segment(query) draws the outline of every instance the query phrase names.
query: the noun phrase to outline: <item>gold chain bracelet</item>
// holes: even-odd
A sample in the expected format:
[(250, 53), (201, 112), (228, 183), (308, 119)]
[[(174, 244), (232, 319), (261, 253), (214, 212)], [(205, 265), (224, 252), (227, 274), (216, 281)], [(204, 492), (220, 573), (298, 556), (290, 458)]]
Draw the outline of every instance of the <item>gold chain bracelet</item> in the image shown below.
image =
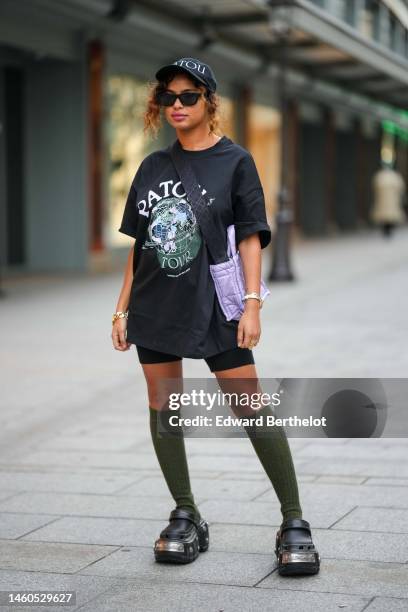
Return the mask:
[(112, 316), (112, 326), (116, 320), (120, 318), (124, 318), (128, 319), (128, 311), (125, 312), (121, 311), (116, 311)]

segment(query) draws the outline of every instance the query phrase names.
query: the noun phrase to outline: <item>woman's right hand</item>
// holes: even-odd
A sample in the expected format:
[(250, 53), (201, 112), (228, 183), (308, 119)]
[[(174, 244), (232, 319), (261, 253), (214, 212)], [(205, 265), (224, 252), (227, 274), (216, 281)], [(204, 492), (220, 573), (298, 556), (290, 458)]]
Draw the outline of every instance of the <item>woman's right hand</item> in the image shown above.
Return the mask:
[(120, 351), (126, 351), (130, 349), (131, 343), (126, 340), (127, 319), (124, 316), (123, 318), (119, 318), (113, 323), (111, 336), (114, 348)]

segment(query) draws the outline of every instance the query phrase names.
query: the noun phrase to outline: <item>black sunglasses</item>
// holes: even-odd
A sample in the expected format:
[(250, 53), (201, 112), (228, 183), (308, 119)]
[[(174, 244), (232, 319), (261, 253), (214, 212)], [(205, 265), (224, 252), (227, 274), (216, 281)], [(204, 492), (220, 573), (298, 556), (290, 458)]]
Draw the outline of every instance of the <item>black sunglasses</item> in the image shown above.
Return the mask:
[(202, 96), (202, 92), (186, 92), (178, 94), (174, 93), (166, 92), (161, 92), (156, 96), (156, 100), (159, 105), (166, 106), (172, 106), (175, 102), (178, 97), (183, 106), (191, 106), (197, 103), (198, 99)]

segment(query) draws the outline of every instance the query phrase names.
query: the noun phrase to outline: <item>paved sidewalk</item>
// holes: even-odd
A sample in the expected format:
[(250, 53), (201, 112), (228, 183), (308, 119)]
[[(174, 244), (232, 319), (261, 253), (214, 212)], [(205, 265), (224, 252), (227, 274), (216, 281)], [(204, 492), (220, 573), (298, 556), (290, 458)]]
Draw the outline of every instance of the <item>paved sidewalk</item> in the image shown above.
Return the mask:
[[(121, 283), (120, 274), (106, 276), (28, 279), (5, 283), (8, 296), (0, 302), (2, 327), (2, 408), (0, 414), (0, 590), (76, 590), (77, 604), (67, 609), (85, 612), (172, 611), (245, 612), (257, 609), (277, 612), (308, 611), (397, 612), (408, 610), (408, 438), (354, 439), (289, 438), (299, 483), (304, 518), (311, 522), (314, 540), (323, 560), (318, 576), (279, 577), (273, 552), (275, 533), (281, 521), (278, 501), (248, 439), (186, 439), (193, 490), (202, 513), (210, 524), (210, 549), (188, 566), (165, 566), (154, 563), (152, 545), (174, 505), (166, 489), (150, 439), (144, 378), (134, 348), (123, 354), (113, 351), (110, 340), (110, 317)], [(296, 243), (293, 256), (294, 283), (271, 284), (271, 294), (262, 310), (262, 338), (254, 353), (260, 378), (303, 377), (405, 377), (408, 370), (407, 328), (408, 296), (408, 227), (403, 227), (387, 242), (376, 231)], [(204, 360), (184, 359), (185, 377), (211, 377)], [(0, 610), (27, 610), (22, 606), (4, 607)], [(265, 252), (264, 275), (270, 269)]]

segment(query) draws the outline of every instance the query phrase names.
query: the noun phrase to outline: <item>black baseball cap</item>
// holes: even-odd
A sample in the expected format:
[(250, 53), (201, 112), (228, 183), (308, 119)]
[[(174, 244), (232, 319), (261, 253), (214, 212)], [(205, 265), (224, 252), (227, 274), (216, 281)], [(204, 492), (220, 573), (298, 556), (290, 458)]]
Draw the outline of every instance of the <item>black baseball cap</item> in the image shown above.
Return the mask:
[(181, 71), (184, 71), (193, 76), (205, 85), (210, 91), (215, 92), (217, 85), (214, 74), (210, 66), (195, 58), (181, 58), (170, 64), (163, 66), (156, 72), (155, 76), (157, 80), (164, 78), (167, 74), (176, 68)]

